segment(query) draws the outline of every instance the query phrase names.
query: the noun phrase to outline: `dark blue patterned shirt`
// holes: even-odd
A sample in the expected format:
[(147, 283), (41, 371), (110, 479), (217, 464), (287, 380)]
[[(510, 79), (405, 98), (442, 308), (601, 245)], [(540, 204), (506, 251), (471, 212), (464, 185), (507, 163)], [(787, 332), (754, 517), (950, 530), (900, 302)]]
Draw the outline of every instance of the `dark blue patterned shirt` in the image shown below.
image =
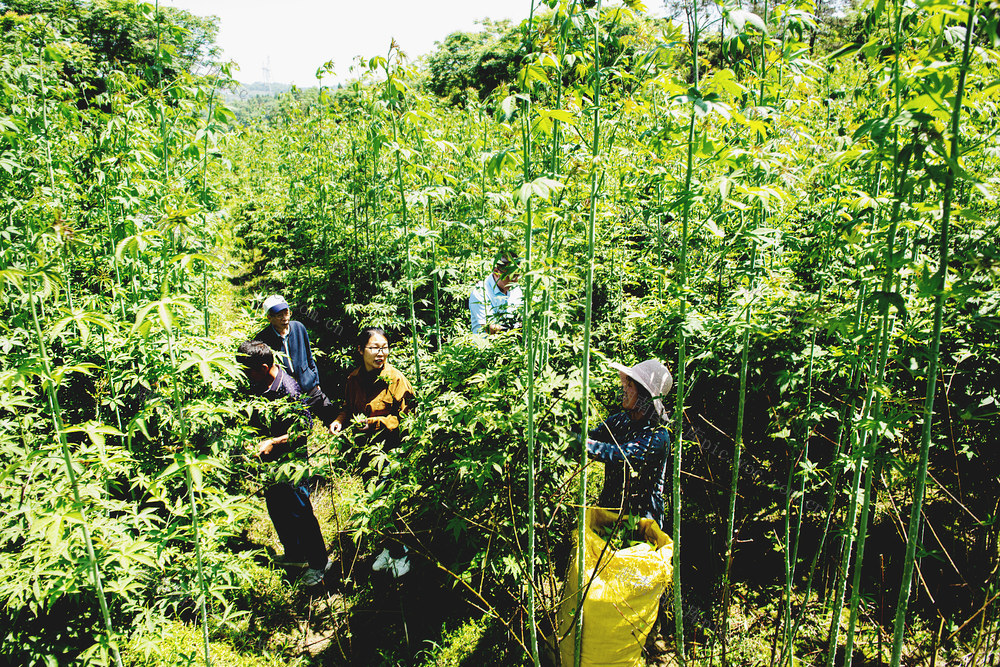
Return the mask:
[(270, 420), (255, 412), (250, 421), (251, 425), (261, 433), (273, 438), (287, 434), (296, 427), (300, 435), (286, 444), (278, 447), (272, 454), (263, 459), (267, 461), (274, 460), (284, 454), (301, 450), (300, 455), (307, 459), (305, 444), (313, 420), (302, 402), (302, 394), (300, 388), (292, 376), (279, 366), (277, 375), (267, 387), (259, 386), (251, 387), (251, 392), (268, 400), (278, 403), (269, 416)]
[(669, 434), (666, 427), (654, 420), (634, 420), (624, 411), (612, 415), (590, 433), (586, 444), (588, 453), (594, 459), (605, 463), (605, 479), (598, 503), (603, 508), (652, 519), (662, 528), (664, 517), (664, 503), (663, 499), (667, 473), (667, 459), (670, 447)]

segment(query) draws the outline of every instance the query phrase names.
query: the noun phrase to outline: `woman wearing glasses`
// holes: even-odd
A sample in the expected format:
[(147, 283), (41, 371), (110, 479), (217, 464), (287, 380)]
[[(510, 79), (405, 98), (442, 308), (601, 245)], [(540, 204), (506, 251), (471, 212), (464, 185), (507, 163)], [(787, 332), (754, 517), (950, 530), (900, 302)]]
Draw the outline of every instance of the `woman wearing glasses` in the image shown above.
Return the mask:
[(413, 388), (401, 372), (388, 363), (389, 345), (384, 331), (377, 327), (365, 327), (358, 336), (358, 352), (362, 363), (348, 375), (345, 390), (345, 403), (340, 413), (331, 424), (330, 430), (335, 433), (341, 431), (354, 417), (359, 415), (365, 418), (364, 424), (357, 427), (358, 431), (380, 436), (385, 447), (392, 448), (399, 444), (399, 416), (413, 409), (415, 397)]
[[(400, 443), (399, 416), (413, 409), (415, 398), (413, 388), (401, 372), (388, 363), (389, 345), (384, 331), (377, 327), (367, 327), (361, 331), (357, 340), (361, 364), (349, 374), (346, 382), (344, 407), (329, 427), (332, 433), (338, 433), (352, 420), (357, 431), (368, 436), (354, 439), (355, 447), (361, 444), (364, 448), (358, 463), (364, 478), (374, 474), (368, 467), (379, 446), (386, 450), (394, 448)], [(395, 541), (376, 557), (372, 568), (377, 571), (385, 570), (397, 579), (411, 569), (406, 548), (401, 542)]]

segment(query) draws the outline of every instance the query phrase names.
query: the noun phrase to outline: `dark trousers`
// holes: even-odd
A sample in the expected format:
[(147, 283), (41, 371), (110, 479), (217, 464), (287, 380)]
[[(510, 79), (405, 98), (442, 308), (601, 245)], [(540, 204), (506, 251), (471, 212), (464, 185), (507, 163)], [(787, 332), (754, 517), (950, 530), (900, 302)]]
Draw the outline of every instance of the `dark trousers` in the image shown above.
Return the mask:
[(268, 487), (265, 492), (266, 505), (272, 522), (285, 551), (285, 555), (293, 560), (307, 560), (311, 568), (321, 569), (326, 565), (327, 559), (326, 549), (319, 525), (310, 502), (308, 489), (303, 485), (296, 487), (284, 481)]

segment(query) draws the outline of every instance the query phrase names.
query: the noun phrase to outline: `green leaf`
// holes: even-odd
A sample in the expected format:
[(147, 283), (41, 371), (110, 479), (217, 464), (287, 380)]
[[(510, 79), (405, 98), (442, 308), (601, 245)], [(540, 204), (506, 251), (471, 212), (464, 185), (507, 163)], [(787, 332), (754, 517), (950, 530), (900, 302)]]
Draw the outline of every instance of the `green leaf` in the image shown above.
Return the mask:
[(124, 434), (116, 428), (94, 421), (88, 421), (82, 426), (72, 426), (65, 429), (65, 433), (84, 433), (92, 443), (100, 448), (104, 448), (106, 441), (106, 436), (124, 436)]
[(738, 32), (742, 32), (745, 28), (745, 24), (749, 23), (762, 33), (767, 34), (767, 28), (763, 19), (755, 13), (745, 10), (740, 9), (730, 10), (727, 16), (728, 20)]
[(889, 308), (895, 308), (904, 322), (908, 319), (908, 312), (903, 297), (898, 293), (878, 290), (873, 292), (868, 299), (869, 303), (876, 303), (888, 312)]
[(509, 121), (517, 107), (517, 97), (513, 95), (504, 98), (501, 104), (501, 109), (503, 112), (505, 121)]
[(64, 309), (60, 311), (68, 314), (55, 322), (49, 331), (49, 337), (53, 340), (57, 337), (71, 324), (76, 324), (79, 330), (81, 343), (85, 345), (89, 341), (90, 325), (98, 326), (106, 331), (113, 331), (113, 324), (103, 314), (78, 308), (72, 310)]
[(556, 180), (545, 177), (540, 177), (532, 181), (523, 184), (514, 191), (516, 195), (523, 205), (526, 205), (528, 201), (531, 197), (536, 196), (543, 199), (547, 199), (553, 191), (557, 191), (563, 187), (562, 183)]
[(216, 378), (216, 369), (224, 374), (234, 378), (239, 376), (240, 372), (233, 361), (229, 352), (219, 349), (195, 349), (178, 365), (178, 370), (183, 371), (196, 365), (203, 380), (207, 383), (213, 383)]

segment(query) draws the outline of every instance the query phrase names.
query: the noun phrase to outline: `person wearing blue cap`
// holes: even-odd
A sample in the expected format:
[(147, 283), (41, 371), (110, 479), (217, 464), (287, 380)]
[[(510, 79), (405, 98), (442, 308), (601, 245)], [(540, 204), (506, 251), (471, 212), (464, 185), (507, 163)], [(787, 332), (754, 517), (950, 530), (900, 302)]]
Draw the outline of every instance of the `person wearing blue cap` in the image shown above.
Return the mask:
[(291, 310), (283, 296), (271, 295), (263, 302), (263, 310), (269, 324), (256, 335), (254, 339), (266, 343), (274, 352), (279, 353), (279, 360), (282, 366), (297, 382), (303, 395), (306, 407), (313, 416), (319, 419), (329, 428), (336, 414), (334, 407), (322, 389), (318, 372), (312, 352), (309, 337), (304, 325), (291, 319)]

